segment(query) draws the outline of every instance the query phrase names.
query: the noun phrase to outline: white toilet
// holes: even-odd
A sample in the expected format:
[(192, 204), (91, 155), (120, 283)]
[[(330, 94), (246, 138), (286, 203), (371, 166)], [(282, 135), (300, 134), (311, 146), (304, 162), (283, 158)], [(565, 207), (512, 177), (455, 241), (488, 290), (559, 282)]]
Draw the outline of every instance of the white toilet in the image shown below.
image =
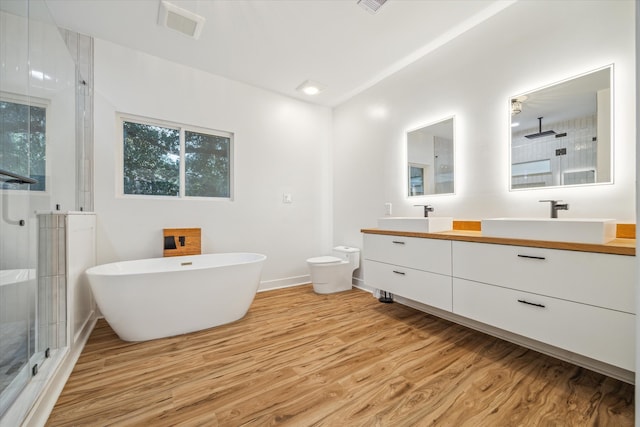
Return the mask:
[(352, 289), (352, 275), (354, 270), (360, 267), (360, 250), (356, 248), (344, 246), (338, 246), (333, 249), (333, 256), (322, 256), (307, 259), (314, 291), (320, 294), (326, 294), (340, 292)]

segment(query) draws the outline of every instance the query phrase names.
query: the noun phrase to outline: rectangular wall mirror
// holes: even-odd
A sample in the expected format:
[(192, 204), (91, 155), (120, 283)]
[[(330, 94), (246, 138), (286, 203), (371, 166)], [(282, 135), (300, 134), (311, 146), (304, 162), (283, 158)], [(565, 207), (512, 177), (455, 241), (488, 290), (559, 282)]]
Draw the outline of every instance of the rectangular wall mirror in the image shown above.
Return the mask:
[(538, 90), (510, 97), (511, 125), (510, 186), (511, 190), (549, 187), (611, 183), (613, 178), (612, 148), (613, 144), (612, 131), (612, 84), (613, 72), (612, 65)]
[(446, 119), (414, 130), (407, 132), (407, 172), (408, 193), (409, 197), (439, 194), (454, 193), (454, 117)]

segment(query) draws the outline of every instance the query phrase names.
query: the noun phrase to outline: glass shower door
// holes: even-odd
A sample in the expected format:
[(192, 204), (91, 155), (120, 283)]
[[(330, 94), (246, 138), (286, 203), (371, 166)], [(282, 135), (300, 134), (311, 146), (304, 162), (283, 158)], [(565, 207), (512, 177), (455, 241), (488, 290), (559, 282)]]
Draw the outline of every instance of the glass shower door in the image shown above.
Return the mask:
[(35, 223), (32, 219), (13, 217), (19, 211), (28, 211), (29, 199), (16, 194), (8, 194), (14, 178), (9, 179), (0, 172), (0, 180), (3, 192), (0, 203), (2, 204), (2, 219), (0, 223), (0, 233), (2, 237), (0, 248), (0, 308), (0, 417), (5, 412), (29, 381), (33, 374), (34, 366), (41, 364), (44, 357), (44, 350), (38, 351), (37, 320), (37, 275), (34, 266), (35, 260), (29, 256), (33, 249)]
[(78, 209), (78, 183), (85, 180), (76, 170), (76, 84), (76, 65), (63, 36), (53, 21), (43, 0), (0, 1), (0, 128), (0, 426), (20, 425), (50, 381), (68, 351), (69, 332), (67, 304), (64, 215), (51, 214), (61, 209)]
[[(18, 189), (19, 178), (2, 173), (0, 177), (0, 209), (1, 213), (0, 228), (0, 418), (30, 380), (29, 363), (35, 352), (35, 282), (30, 280), (30, 272), (33, 268), (29, 261), (30, 243), (29, 228), (19, 224), (23, 212), (29, 212), (29, 196)], [(28, 44), (20, 40), (28, 40), (28, 25), (25, 17), (28, 16), (28, 4), (14, 2), (11, 10), (2, 10), (0, 17), (0, 34), (2, 41), (1, 51), (4, 63), (6, 57), (7, 64), (1, 68), (0, 83), (0, 94), (4, 99), (6, 94), (11, 93), (27, 95), (28, 89), (28, 76), (25, 71), (28, 65)], [(12, 141), (13, 126), (7, 110), (0, 104), (0, 158), (6, 159), (5, 145)], [(5, 41), (12, 39), (17, 42), (13, 44)]]
[(0, 53), (3, 63), (0, 72), (0, 420), (25, 389), (43, 364), (46, 350), (49, 346), (49, 335), (40, 332), (38, 326), (43, 296), (38, 294), (38, 278), (37, 253), (38, 225), (35, 210), (41, 209), (43, 202), (49, 203), (49, 197), (44, 190), (44, 128), (45, 111), (33, 95), (35, 88), (34, 79), (39, 80), (32, 65), (43, 62), (39, 58), (46, 51), (40, 46), (42, 37), (33, 31), (43, 24), (33, 26), (29, 16), (35, 12), (33, 2), (0, 2)]

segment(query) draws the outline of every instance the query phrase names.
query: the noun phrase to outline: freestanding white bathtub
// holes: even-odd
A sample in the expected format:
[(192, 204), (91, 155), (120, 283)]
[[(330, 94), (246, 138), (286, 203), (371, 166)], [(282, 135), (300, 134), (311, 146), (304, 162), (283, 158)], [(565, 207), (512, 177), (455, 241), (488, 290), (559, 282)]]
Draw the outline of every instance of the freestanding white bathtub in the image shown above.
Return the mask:
[(188, 333), (232, 322), (245, 316), (256, 294), (260, 281), (261, 270), (267, 256), (253, 253), (225, 253), (148, 259), (119, 262), (92, 267), (86, 271), (90, 285), (99, 308), (107, 321), (123, 341), (142, 341)]

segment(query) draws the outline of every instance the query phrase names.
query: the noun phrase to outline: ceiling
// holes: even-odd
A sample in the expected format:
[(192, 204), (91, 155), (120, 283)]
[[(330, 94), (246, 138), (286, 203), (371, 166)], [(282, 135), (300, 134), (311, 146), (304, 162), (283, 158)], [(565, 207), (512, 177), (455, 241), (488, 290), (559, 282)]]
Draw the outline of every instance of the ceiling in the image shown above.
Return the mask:
[[(224, 77), (324, 106), (336, 106), (513, 4), (516, 0), (389, 0), (374, 14), (367, 11), (354, 0), (169, 0), (175, 5), (204, 17), (206, 21), (199, 39), (195, 40), (176, 31), (157, 25), (160, 0), (46, 0), (46, 4), (58, 26), (112, 42)], [(304, 80), (313, 80), (326, 86), (324, 91), (312, 97), (295, 90)]]

